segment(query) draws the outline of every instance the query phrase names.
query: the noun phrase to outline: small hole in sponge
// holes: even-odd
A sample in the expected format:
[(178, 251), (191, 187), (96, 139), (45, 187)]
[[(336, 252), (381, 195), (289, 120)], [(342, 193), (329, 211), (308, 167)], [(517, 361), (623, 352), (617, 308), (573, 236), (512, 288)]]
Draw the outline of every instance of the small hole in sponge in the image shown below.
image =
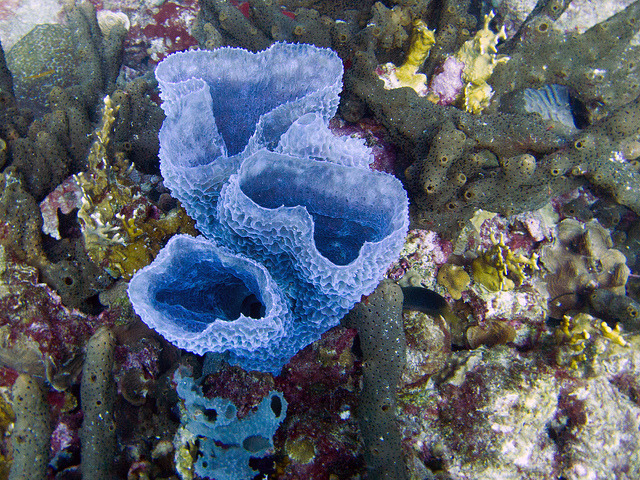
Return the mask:
[(424, 189), (425, 193), (430, 194), (434, 192), (435, 190), (435, 185), (433, 184), (428, 184), (424, 186)]
[(265, 307), (259, 300), (255, 294), (250, 294), (242, 301), (241, 308), (241, 313), (247, 317), (257, 319), (262, 318), (265, 314)]
[(274, 395), (273, 397), (272, 395), (270, 406), (272, 411), (276, 417), (276, 418), (281, 416), (282, 412), (282, 402), (280, 398), (276, 395)]
[(250, 452), (255, 453), (260, 452), (267, 449), (271, 447), (270, 441), (266, 438), (260, 435), (253, 435), (244, 439), (242, 445), (244, 449)]
[(213, 423), (216, 422), (218, 414), (216, 409), (204, 409), (203, 412), (208, 421)]

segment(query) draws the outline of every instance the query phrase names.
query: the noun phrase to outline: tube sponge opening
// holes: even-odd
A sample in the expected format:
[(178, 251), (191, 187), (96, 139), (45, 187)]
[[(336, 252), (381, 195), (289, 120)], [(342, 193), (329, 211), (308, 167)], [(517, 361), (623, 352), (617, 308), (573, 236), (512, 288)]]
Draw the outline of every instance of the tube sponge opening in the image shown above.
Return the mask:
[[(176, 252), (174, 273), (176, 276), (169, 278), (158, 287), (155, 293), (155, 299), (161, 309), (179, 314), (181, 310), (186, 310), (197, 315), (197, 319), (193, 323), (197, 330), (201, 331), (205, 329), (208, 324), (218, 319), (225, 321), (237, 320), (241, 314), (253, 318), (262, 318), (265, 308), (259, 297), (259, 288), (254, 279), (247, 276), (246, 272), (230, 270), (215, 259), (202, 259), (186, 256), (180, 252)], [(259, 304), (257, 308), (250, 307), (255, 304)]]
[(323, 332), (336, 325), (361, 297), (373, 291), (388, 266), (396, 257), (403, 245), (408, 226), (408, 198), (399, 180), (390, 175), (361, 168), (288, 156), (262, 150), (244, 160), (237, 174), (232, 175), (221, 192), (217, 208), (219, 222), (218, 241), (265, 265), (288, 297), (295, 320), (290, 336), (305, 345), (317, 340)]
[(128, 294), (142, 320), (179, 347), (199, 354), (229, 351), (237, 357), (272, 355), (284, 333), (285, 326), (289, 319), (288, 308), (282, 293), (267, 270), (255, 261), (230, 252), (203, 238), (194, 238), (184, 234), (172, 237), (153, 263), (137, 273), (130, 283)]
[(243, 193), (261, 207), (272, 209), (284, 207), (303, 207), (311, 218), (314, 243), (320, 254), (335, 265), (346, 265), (357, 259), (364, 242), (377, 242), (390, 233), (391, 212), (386, 210), (379, 196), (382, 192), (378, 184), (371, 180), (386, 180), (392, 178), (387, 176), (377, 176), (359, 168), (350, 168), (326, 162), (312, 161), (264, 152), (245, 161), (239, 174), (239, 184)]
[[(335, 294), (344, 299), (355, 294), (355, 300), (346, 308), (351, 308), (361, 295), (369, 293), (374, 289), (383, 273), (402, 247), (408, 226), (407, 196), (400, 182), (394, 176), (361, 168), (288, 156), (262, 150), (246, 159), (222, 190), (218, 207), (221, 241), (248, 256), (257, 259), (267, 266), (276, 280), (296, 277), (314, 291)], [(300, 291), (294, 295), (299, 299)]]
[(342, 62), (333, 51), (303, 44), (276, 43), (268, 49), (255, 54), (240, 48), (222, 48), (211, 51), (192, 51), (172, 54), (157, 66), (156, 76), (162, 88), (163, 109), (168, 118), (183, 123), (190, 119), (196, 120), (205, 114), (206, 119), (215, 118), (215, 122), (205, 129), (211, 136), (214, 132), (209, 127), (216, 128), (214, 143), (223, 142), (221, 146), (229, 157), (241, 153), (248, 144), (251, 137), (257, 133), (266, 143), (277, 142), (293, 121), (309, 111), (320, 111), (327, 121), (335, 114), (339, 92), (342, 88)]
[[(301, 117), (309, 113), (316, 115), (327, 132), (329, 119), (336, 113), (342, 86), (343, 63), (334, 51), (309, 45), (276, 43), (266, 50), (255, 54), (239, 48), (222, 48), (212, 51), (189, 51), (170, 55), (157, 66), (155, 74), (161, 88), (162, 107), (166, 116), (159, 134), (160, 146), (161, 172), (166, 185), (181, 202), (190, 216), (196, 220), (199, 230), (206, 236), (210, 236), (216, 223), (213, 214), (220, 190), (231, 174), (236, 171), (243, 158), (262, 148), (275, 149), (283, 134)], [(363, 147), (355, 142), (336, 142), (341, 148), (331, 148), (345, 154), (370, 160)]]

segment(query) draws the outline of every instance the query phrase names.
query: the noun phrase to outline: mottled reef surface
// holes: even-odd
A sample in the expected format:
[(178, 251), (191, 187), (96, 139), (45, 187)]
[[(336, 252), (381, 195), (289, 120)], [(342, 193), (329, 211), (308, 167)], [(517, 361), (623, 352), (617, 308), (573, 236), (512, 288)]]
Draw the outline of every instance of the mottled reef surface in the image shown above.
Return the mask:
[[(5, 0), (0, 8), (0, 322), (0, 479), (397, 479), (640, 479), (640, 1), (622, 0), (198, 0), (94, 0), (82, 3), (30, 0)], [(155, 259), (173, 236), (200, 235), (207, 220), (216, 236), (218, 195), (229, 195), (230, 177), (244, 193), (255, 165), (230, 152), (240, 144), (315, 161), (370, 163), (370, 177), (393, 176), (409, 198), (409, 230), (399, 256), (340, 323), (297, 352), (279, 372), (246, 371), (227, 353), (199, 355), (179, 348), (141, 321), (126, 292), (132, 278)], [(173, 151), (213, 138), (199, 162), (227, 161), (225, 174), (211, 179), (212, 189), (192, 195), (203, 216), (192, 220), (193, 205), (183, 205), (158, 157), (169, 150), (158, 137), (165, 118), (155, 68), (173, 52), (238, 47), (257, 54), (278, 42), (309, 44), (332, 50), (344, 72), (333, 99), (305, 110), (302, 97), (321, 98), (315, 79), (325, 74), (293, 57), (204, 79), (211, 99), (199, 112), (215, 111), (207, 136), (187, 125)], [(243, 349), (260, 330), (269, 301), (237, 263), (198, 257), (196, 248), (178, 270), (166, 272), (153, 297), (170, 311), (224, 319), (226, 331), (243, 326), (237, 319), (255, 319), (256, 330), (242, 331)], [(269, 177), (283, 201), (268, 208), (311, 209), (340, 197), (359, 217), (331, 211), (312, 218), (333, 234), (313, 240), (330, 264), (322, 283), (335, 296), (349, 286), (339, 259), (385, 237), (389, 197), (355, 190), (349, 205), (351, 182), (327, 194), (329, 182), (295, 180)], [(290, 279), (283, 302), (322, 325), (324, 304), (317, 304), (310, 273), (316, 266), (295, 242), (297, 226), (279, 226), (257, 218), (247, 209), (237, 214), (245, 233), (226, 238), (225, 252), (241, 246), (253, 270)], [(258, 267), (245, 239), (252, 235), (279, 253), (295, 270), (285, 276), (273, 260)], [(222, 77), (238, 86), (234, 95), (213, 95)], [(259, 115), (290, 119), (291, 128), (277, 130)], [(275, 364), (249, 348), (242, 354), (257, 366)], [(235, 117), (244, 108), (254, 116), (250, 130)], [(215, 272), (215, 278), (195, 288), (203, 272)], [(189, 81), (176, 89), (192, 94)], [(195, 65), (183, 74), (197, 77)]]

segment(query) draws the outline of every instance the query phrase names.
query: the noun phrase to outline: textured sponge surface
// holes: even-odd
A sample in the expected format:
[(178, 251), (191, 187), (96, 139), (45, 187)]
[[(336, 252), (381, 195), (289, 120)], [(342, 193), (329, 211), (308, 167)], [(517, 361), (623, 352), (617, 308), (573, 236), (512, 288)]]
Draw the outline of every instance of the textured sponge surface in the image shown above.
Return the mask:
[(283, 134), (302, 116), (309, 113), (317, 116), (320, 124), (315, 129), (328, 132), (326, 125), (337, 109), (339, 93), (342, 87), (342, 62), (334, 52), (309, 45), (277, 43), (265, 51), (255, 54), (239, 48), (223, 48), (213, 51), (192, 51), (172, 54), (157, 66), (156, 75), (161, 88), (162, 105), (166, 118), (159, 133), (161, 170), (165, 183), (181, 201), (189, 214), (197, 221), (202, 232), (207, 235), (216, 222), (206, 207), (214, 207), (223, 184), (238, 167), (243, 157), (265, 147), (275, 148)]
[[(290, 317), (284, 296), (266, 269), (255, 261), (230, 252), (201, 237), (195, 238), (185, 235), (177, 235), (171, 239), (152, 264), (139, 271), (129, 284), (129, 296), (137, 312), (145, 322), (179, 347), (201, 354), (211, 351), (219, 352), (232, 350), (238, 358), (269, 358), (277, 348), (280, 340), (285, 334), (285, 328), (290, 321)], [(236, 358), (235, 363), (249, 364)]]
[[(360, 249), (365, 242), (378, 242), (392, 230), (390, 221), (393, 216), (394, 202), (398, 198), (386, 199), (382, 196), (386, 193), (393, 194), (399, 191), (392, 186), (392, 177), (329, 163), (284, 156), (263, 151), (244, 162), (237, 178), (241, 191), (259, 207), (269, 210), (285, 207), (303, 207), (307, 215), (300, 209), (282, 209), (292, 216), (310, 217), (307, 224), (313, 224), (313, 243), (321, 255), (335, 265), (348, 265), (358, 257)], [(228, 184), (235, 185), (236, 177)]]
[(198, 438), (201, 453), (194, 464), (194, 470), (201, 478), (214, 478), (220, 480), (250, 480), (258, 473), (249, 466), (250, 457), (260, 458), (272, 453), (274, 448), (273, 437), (279, 425), (286, 416), (287, 402), (280, 392), (272, 391), (260, 402), (256, 408), (241, 419), (237, 417), (237, 408), (231, 401), (218, 397), (208, 398), (203, 395), (200, 387), (188, 376), (178, 369), (173, 377), (177, 384), (177, 391), (185, 407), (182, 413), (184, 428)]
[(408, 226), (408, 198), (400, 182), (391, 175), (369, 170), (371, 151), (361, 140), (335, 137), (328, 128), (329, 120), (335, 113), (341, 88), (342, 63), (334, 52), (309, 45), (277, 44), (258, 54), (227, 47), (210, 52), (186, 52), (169, 56), (156, 68), (167, 117), (160, 132), (162, 174), (173, 195), (180, 200), (204, 237), (175, 236), (149, 266), (138, 272), (129, 285), (129, 297), (141, 319), (178, 346), (196, 353), (228, 352), (229, 361), (244, 368), (278, 373), (292, 356), (338, 322), (361, 297), (371, 292), (401, 249)]
[(323, 332), (335, 325), (360, 298), (374, 289), (383, 273), (402, 247), (408, 225), (406, 192), (395, 177), (366, 169), (286, 156), (261, 150), (245, 160), (237, 174), (232, 176), (221, 194), (218, 211), (221, 226), (219, 233), (222, 242), (265, 265), (290, 299), (294, 317), (305, 321), (295, 322), (296, 335), (305, 345), (318, 339)]
[(293, 121), (306, 112), (320, 111), (327, 120), (334, 115), (337, 107), (337, 97), (342, 87), (342, 63), (333, 51), (302, 44), (290, 44), (278, 43), (266, 50), (255, 54), (241, 48), (227, 48), (210, 51), (182, 52), (169, 57), (158, 66), (156, 75), (162, 87), (163, 108), (168, 117), (179, 118), (198, 114), (194, 106), (201, 107), (215, 117), (215, 123), (204, 129), (209, 135), (214, 125), (221, 136), (214, 140), (222, 139), (227, 157), (242, 152), (258, 128), (264, 136), (264, 140), (277, 142)]
[(406, 194), (398, 180), (389, 175), (355, 167), (348, 167), (331, 163), (285, 156), (262, 150), (246, 160), (237, 174), (233, 176), (223, 190), (218, 210), (225, 242), (268, 265), (275, 276), (284, 279), (293, 275), (325, 292), (342, 296), (350, 294), (350, 290), (372, 290), (390, 262), (390, 257), (401, 248), (407, 226)]

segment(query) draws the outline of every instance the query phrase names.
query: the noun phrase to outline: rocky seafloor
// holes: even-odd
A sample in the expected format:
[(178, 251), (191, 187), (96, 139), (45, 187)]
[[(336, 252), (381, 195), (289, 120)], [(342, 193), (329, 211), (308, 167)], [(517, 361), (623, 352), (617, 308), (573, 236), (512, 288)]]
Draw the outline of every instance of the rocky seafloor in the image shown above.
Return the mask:
[[(0, 6), (0, 271), (0, 479), (366, 479), (640, 479), (640, 147), (640, 1), (493, 0), (305, 1), (301, 0), (101, 1), (73, 4), (54, 1), (4, 0)], [(155, 68), (168, 54), (184, 50), (240, 47), (256, 53), (277, 42), (306, 43), (335, 50), (345, 68), (338, 112), (329, 125), (334, 135), (356, 139), (373, 152), (372, 169), (396, 176), (408, 192), (410, 228), (403, 248), (376, 290), (363, 298), (342, 322), (296, 354), (278, 375), (244, 370), (219, 355), (202, 356), (178, 349), (137, 317), (127, 294), (128, 282), (177, 234), (198, 235), (198, 227), (165, 185), (160, 169), (158, 133), (164, 119)]]

